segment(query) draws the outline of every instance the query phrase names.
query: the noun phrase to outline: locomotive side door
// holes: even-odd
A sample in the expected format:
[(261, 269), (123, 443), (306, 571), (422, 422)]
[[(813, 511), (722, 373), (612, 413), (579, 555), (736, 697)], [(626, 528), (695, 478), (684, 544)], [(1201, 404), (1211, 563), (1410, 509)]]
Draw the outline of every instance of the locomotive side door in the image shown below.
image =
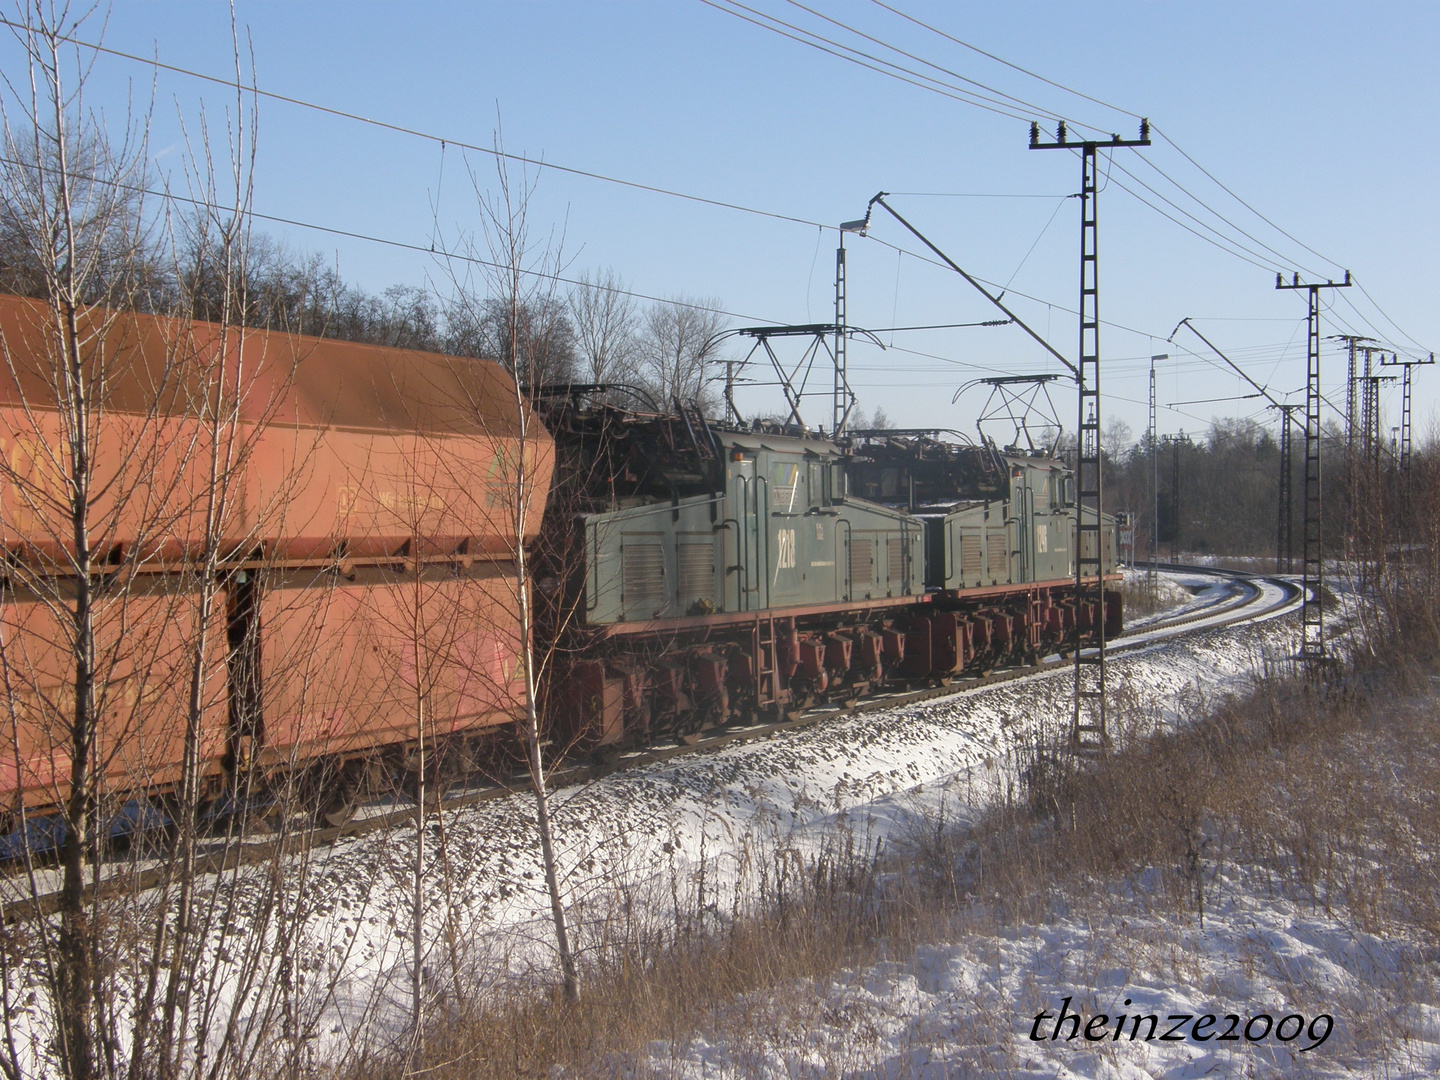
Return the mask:
[(730, 460), (727, 470), (730, 488), (729, 504), (735, 508), (731, 542), (725, 555), (726, 595), (735, 590), (736, 602), (734, 611), (750, 611), (763, 606), (761, 590), (763, 573), (763, 561), (761, 529), (764, 496), (756, 479), (757, 472), (755, 458), (746, 456)]
[(845, 597), (841, 587), (844, 578), (838, 573), (839, 533), (836, 516), (826, 513), (826, 463), (822, 461), (808, 461), (806, 470), (808, 474), (806, 516), (797, 528), (797, 537), (802, 537), (801, 546), (805, 553), (805, 567), (802, 571), (806, 601), (812, 603), (830, 603)]
[(802, 531), (808, 506), (807, 477), (802, 458), (771, 453), (768, 458), (768, 469), (762, 477), (768, 498), (768, 507), (762, 506), (762, 512), (768, 512), (769, 522), (764, 531), (767, 540), (765, 594), (767, 607), (789, 606), (804, 602), (805, 565), (811, 545)]

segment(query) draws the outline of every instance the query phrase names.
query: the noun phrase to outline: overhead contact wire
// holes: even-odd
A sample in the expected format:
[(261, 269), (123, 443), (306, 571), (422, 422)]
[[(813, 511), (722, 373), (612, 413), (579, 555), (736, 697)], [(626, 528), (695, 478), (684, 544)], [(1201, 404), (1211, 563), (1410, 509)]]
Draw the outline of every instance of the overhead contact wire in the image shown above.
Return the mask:
[(1030, 118), (1013, 107), (923, 74), (905, 68), (790, 24), (733, 0), (698, 0), (702, 4), (768, 31), (867, 69), (948, 98), (1022, 122)]
[[(251, 85), (182, 67), (69, 36), (57, 35), (57, 40), (129, 61), (314, 111), (441, 144), (445, 144), (490, 155), (495, 158), (715, 207), (808, 226), (834, 227), (795, 216), (683, 192), (513, 153), (434, 134), (388, 121), (380, 120)], [(23, 31), (31, 28), (0, 15), (0, 24)]]

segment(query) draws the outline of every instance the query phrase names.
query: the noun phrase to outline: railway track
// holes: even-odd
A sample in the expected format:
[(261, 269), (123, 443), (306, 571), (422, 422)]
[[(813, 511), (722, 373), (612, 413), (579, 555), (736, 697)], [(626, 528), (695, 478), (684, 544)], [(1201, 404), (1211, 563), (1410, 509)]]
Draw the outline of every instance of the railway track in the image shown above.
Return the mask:
[[(680, 757), (767, 739), (834, 718), (901, 707), (1043, 674), (1074, 663), (1070, 658), (1053, 655), (1034, 665), (999, 669), (979, 676), (960, 677), (921, 689), (878, 695), (836, 706), (829, 704), (794, 712), (779, 721), (721, 728), (701, 735), (625, 753), (603, 763), (579, 763), (552, 770), (548, 778), (553, 787), (571, 786)], [(1227, 588), (1208, 602), (1170, 617), (1162, 616), (1140, 625), (1106, 645), (1111, 654), (1139, 650), (1186, 634), (1279, 617), (1299, 604), (1301, 586), (1286, 579), (1209, 567), (1163, 564), (1162, 570), (1222, 579)], [(414, 808), (389, 802), (370, 807), (342, 826), (317, 828), (307, 827), (273, 836), (220, 840), (196, 863), (199, 874), (212, 874), (327, 845), (346, 838), (404, 826), (414, 821)], [(509, 796), (529, 789), (528, 775), (519, 774), (505, 781), (451, 788), (435, 808), (454, 810)], [(162, 885), (170, 872), (161, 866), (120, 870), (94, 887), (104, 894), (148, 889)], [(0, 896), (4, 922), (11, 923), (56, 911), (60, 893), (48, 892), (36, 897)], [(19, 883), (25, 879), (17, 873), (9, 881)]]

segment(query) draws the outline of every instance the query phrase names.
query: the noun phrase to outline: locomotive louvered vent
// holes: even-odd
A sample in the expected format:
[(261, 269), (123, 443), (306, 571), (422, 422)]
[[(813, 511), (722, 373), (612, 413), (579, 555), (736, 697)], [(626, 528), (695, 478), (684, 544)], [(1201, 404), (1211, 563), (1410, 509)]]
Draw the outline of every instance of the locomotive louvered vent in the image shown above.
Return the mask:
[(1008, 553), (1006, 539), (1006, 534), (1004, 530), (987, 530), (987, 547), (988, 563), (987, 570), (990, 577), (996, 581), (1008, 577)]
[(866, 593), (874, 581), (874, 541), (870, 538), (852, 538), (850, 546), (850, 576), (852, 588), (857, 595)]
[(650, 618), (667, 606), (667, 592), (665, 576), (664, 551), (662, 544), (651, 542), (638, 542), (627, 540), (623, 545), (623, 600), (626, 618)]
[(682, 614), (688, 613), (695, 603), (714, 603), (714, 544), (682, 543), (677, 546), (680, 609)]
[(961, 565), (962, 577), (966, 580), (978, 579), (982, 573), (983, 564), (981, 536), (978, 530), (966, 530), (962, 533), (961, 542)]
[(887, 541), (888, 579), (893, 585), (897, 585), (905, 581), (905, 539), (892, 538)]

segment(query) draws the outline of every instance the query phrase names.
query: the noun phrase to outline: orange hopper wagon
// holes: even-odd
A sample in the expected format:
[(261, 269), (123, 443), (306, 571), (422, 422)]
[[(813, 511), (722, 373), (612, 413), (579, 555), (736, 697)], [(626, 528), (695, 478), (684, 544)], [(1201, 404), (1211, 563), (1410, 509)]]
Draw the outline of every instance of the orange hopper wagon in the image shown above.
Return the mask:
[[(69, 793), (75, 710), (77, 542), (73, 447), (83, 446), (90, 459), (89, 498), (80, 515), (91, 555), (98, 734), (93, 765), (106, 794), (122, 799), (162, 794), (179, 783), (185, 735), (193, 718), (201, 769), (216, 793), (238, 776), (295, 777), (297, 770), (403, 760), (417, 739), (464, 739), (513, 720), (524, 706), (515, 569), (516, 547), (534, 540), (548, 496), (554, 445), (502, 366), (494, 362), (96, 309), (78, 316), (78, 380), (66, 378), (64, 323), (45, 302), (0, 296), (0, 539), (6, 561), (0, 581), (0, 802), (10, 811), (58, 806)], [(215, 608), (207, 626), (200, 614), (208, 567)]]

